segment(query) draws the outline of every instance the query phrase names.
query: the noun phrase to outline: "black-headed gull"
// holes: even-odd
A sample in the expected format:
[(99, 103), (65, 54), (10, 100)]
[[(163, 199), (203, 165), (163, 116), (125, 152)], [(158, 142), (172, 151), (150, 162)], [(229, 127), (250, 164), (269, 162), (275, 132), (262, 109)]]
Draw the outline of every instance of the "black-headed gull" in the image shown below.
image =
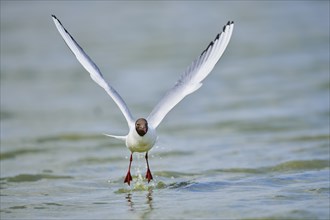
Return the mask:
[(132, 177), (130, 173), (133, 152), (146, 152), (145, 157), (147, 165), (146, 179), (150, 182), (153, 178), (149, 168), (148, 157), (148, 152), (154, 145), (157, 138), (156, 129), (168, 112), (186, 96), (197, 90), (202, 86), (202, 82), (212, 70), (222, 55), (230, 40), (234, 26), (234, 22), (230, 21), (224, 26), (222, 30), (201, 54), (198, 58), (193, 61), (192, 63), (181, 76), (174, 86), (170, 89), (155, 107), (147, 118), (140, 118), (136, 120), (132, 115), (126, 104), (122, 98), (113, 87), (108, 84), (104, 79), (102, 73), (96, 65), (58, 20), (55, 15), (52, 15), (53, 20), (58, 30), (65, 42), (74, 54), (83, 67), (89, 72), (92, 79), (107, 92), (120, 109), (123, 114), (124, 115), (129, 127), (129, 133), (124, 136), (120, 136), (105, 134), (108, 136), (125, 141), (126, 145), (131, 152), (129, 165), (127, 174), (124, 181), (130, 185), (130, 181), (132, 181)]

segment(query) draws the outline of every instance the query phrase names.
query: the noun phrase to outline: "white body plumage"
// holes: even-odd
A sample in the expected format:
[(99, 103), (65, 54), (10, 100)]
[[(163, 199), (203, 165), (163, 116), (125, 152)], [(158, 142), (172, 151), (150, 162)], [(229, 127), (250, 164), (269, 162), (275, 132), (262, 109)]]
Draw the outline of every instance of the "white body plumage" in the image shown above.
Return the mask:
[(142, 153), (143, 152), (148, 152), (154, 145), (157, 139), (156, 130), (153, 128), (149, 126), (148, 132), (143, 136), (140, 136), (135, 129), (130, 129), (130, 131), (126, 138), (126, 145), (128, 149), (132, 152), (138, 152)]

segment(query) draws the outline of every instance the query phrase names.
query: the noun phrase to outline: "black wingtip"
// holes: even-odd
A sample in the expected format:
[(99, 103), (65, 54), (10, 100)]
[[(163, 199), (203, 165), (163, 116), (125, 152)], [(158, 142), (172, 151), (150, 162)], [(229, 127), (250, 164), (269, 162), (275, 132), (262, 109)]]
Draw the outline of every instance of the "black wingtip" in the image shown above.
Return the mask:
[[(213, 46), (215, 41), (218, 40), (221, 35), (221, 33), (218, 33), (214, 40), (208, 44), (207, 48), (202, 52), (200, 56), (201, 56), (209, 50), (209, 48)], [(223, 31), (221, 32), (225, 32), (227, 26), (229, 26), (235, 23), (233, 21), (229, 21), (226, 23), (227, 24), (223, 26)]]
[(218, 33), (215, 38), (213, 42), (219, 39), (220, 35), (220, 33)]
[[(62, 25), (61, 21), (53, 14), (50, 16), (54, 19), (56, 19), (56, 21), (60, 23)], [(66, 30), (66, 32), (67, 32), (67, 31)]]
[(57, 17), (53, 14), (50, 16), (54, 19), (55, 19), (60, 23), (61, 23)]
[(200, 55), (200, 57), (204, 55), (203, 54), (207, 52), (209, 48), (213, 46), (214, 45), (214, 41), (213, 41), (209, 43), (207, 47)]
[(222, 32), (225, 32), (226, 27), (228, 26), (228, 22), (227, 24), (223, 26)]
[(231, 25), (234, 24), (234, 21), (228, 21), (226, 25), (224, 25), (222, 31), (225, 32), (226, 27)]

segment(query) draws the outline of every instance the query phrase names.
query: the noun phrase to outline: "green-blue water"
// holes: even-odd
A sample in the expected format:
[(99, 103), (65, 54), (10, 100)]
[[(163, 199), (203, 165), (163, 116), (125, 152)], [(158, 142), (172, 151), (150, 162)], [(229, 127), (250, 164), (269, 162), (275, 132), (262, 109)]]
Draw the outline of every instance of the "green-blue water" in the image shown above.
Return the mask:
[[(262, 1), (144, 2), (114, 2), (110, 1), (82, 2), (43, 2), (1, 1), (1, 187), (1, 219), (329, 219), (330, 194), (329, 179), (329, 1)], [(124, 98), (136, 117), (147, 116), (159, 99), (175, 82), (188, 65), (200, 54), (228, 20), (235, 20), (235, 29), (230, 43), (222, 58), (199, 91), (188, 97), (171, 111), (158, 129), (159, 141), (149, 154), (149, 161), (155, 179), (149, 185), (142, 177), (146, 174), (144, 156), (135, 153), (132, 167), (134, 183), (130, 188), (122, 182), (128, 167), (129, 152), (121, 142), (105, 137), (102, 133), (126, 134), (127, 130), (125, 119), (106, 93), (94, 83), (63, 42), (52, 21), (50, 14), (55, 14), (98, 65), (106, 78)], [(144, 82), (142, 86), (136, 87), (138, 79)]]

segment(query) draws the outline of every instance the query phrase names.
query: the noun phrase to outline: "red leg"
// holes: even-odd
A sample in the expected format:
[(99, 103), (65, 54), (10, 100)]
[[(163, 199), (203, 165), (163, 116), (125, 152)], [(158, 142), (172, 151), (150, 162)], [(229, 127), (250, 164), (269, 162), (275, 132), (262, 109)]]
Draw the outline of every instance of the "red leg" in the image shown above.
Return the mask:
[(146, 161), (147, 165), (147, 169), (146, 178), (148, 181), (149, 184), (150, 180), (154, 179), (153, 178), (149, 168), (148, 157), (148, 151), (145, 156)]
[(133, 160), (132, 155), (134, 153), (131, 153), (130, 157), (130, 161), (128, 171), (124, 181), (124, 183), (128, 183), (126, 184), (130, 185), (130, 181), (132, 181), (132, 177), (130, 172), (132, 160)]

